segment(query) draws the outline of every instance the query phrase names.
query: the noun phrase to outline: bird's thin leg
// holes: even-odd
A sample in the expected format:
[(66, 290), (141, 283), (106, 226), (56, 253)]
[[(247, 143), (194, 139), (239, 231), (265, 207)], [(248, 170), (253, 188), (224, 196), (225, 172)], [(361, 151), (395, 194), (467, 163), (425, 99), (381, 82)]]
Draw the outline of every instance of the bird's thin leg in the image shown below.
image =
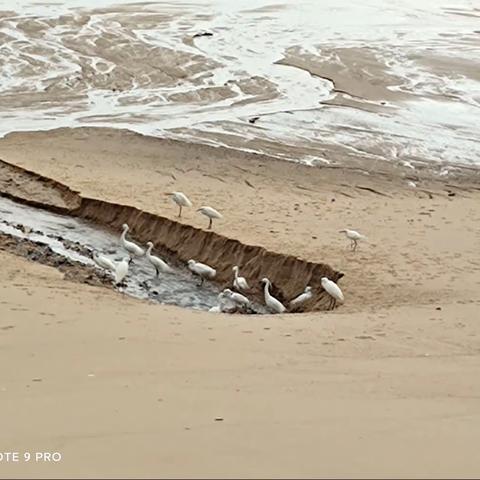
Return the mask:
[(355, 253), (357, 246), (357, 240), (353, 240), (353, 250)]
[(212, 220), (210, 217), (209, 222), (208, 230), (209, 229), (213, 228), (212, 227)]
[(182, 207), (180, 204), (179, 208), (179, 212), (178, 216), (180, 219), (182, 212)]

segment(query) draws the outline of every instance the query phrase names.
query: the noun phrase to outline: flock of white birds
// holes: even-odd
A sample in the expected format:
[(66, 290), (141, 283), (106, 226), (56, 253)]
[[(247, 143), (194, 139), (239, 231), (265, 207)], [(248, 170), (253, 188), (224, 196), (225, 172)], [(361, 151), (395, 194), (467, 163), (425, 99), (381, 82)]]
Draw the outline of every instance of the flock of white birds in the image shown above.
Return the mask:
[[(155, 268), (156, 276), (173, 273), (173, 269), (161, 258), (151, 254), (154, 246), (152, 242), (148, 242), (145, 249), (126, 238), (129, 228), (128, 224), (123, 224), (120, 239), (120, 245), (129, 254), (120, 261), (115, 263), (107, 257), (97, 252), (93, 252), (93, 260), (99, 267), (113, 273), (115, 285), (120, 285), (128, 275), (130, 263), (134, 257), (141, 257), (145, 255), (150, 264)], [(218, 305), (211, 308), (210, 312), (226, 313), (245, 312), (251, 304), (250, 300), (243, 294), (252, 291), (245, 277), (240, 276), (239, 268), (236, 264), (233, 269), (232, 289), (226, 288), (218, 296)], [(217, 272), (213, 267), (190, 259), (187, 263), (188, 268), (192, 273), (200, 278), (200, 287), (205, 281), (215, 279)], [(287, 311), (287, 307), (270, 293), (271, 283), (268, 278), (264, 278), (260, 281), (264, 286), (264, 299), (267, 309), (272, 313), (283, 313)], [(322, 277), (321, 285), (330, 298), (328, 308), (334, 308), (337, 302), (344, 303), (344, 295), (338, 285), (326, 277)], [(182, 213), (182, 207), (192, 207), (192, 203), (184, 193), (180, 192), (166, 193), (179, 207), (178, 218)], [(290, 309), (297, 307), (311, 299), (314, 294), (311, 286), (306, 286), (305, 291), (290, 301), (288, 305)], [(339, 232), (344, 234), (350, 242), (351, 249), (355, 251), (360, 240), (366, 240), (365, 236), (354, 230), (344, 229)], [(208, 206), (202, 206), (197, 210), (209, 219), (208, 229), (211, 229), (213, 220), (223, 218), (221, 214), (213, 208)]]

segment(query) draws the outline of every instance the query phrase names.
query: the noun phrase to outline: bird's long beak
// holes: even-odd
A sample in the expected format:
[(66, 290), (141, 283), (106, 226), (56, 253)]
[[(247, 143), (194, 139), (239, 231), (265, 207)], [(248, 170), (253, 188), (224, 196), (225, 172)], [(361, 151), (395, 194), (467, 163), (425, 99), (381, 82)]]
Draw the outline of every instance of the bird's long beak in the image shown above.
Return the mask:
[(165, 192), (164, 195), (169, 196), (173, 194), (172, 192)]

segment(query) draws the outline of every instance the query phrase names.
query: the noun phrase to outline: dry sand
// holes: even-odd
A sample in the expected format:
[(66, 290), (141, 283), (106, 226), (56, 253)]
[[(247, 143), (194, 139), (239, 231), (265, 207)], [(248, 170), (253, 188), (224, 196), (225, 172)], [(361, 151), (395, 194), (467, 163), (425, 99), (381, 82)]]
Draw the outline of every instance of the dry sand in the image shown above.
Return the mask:
[[(210, 204), (226, 215), (214, 228), (223, 235), (314, 261), (325, 262), (346, 274), (340, 281), (347, 303), (334, 312), (279, 316), (225, 316), (148, 304), (103, 288), (68, 282), (59, 271), (0, 251), (0, 407), (2, 414), (1, 444), (3, 451), (60, 451), (63, 457), (59, 464), (0, 463), (0, 476), (136, 477), (329, 477), (477, 477), (480, 470), (478, 447), (480, 440), (480, 327), (477, 320), (480, 301), (480, 220), (478, 174), (439, 181), (430, 180), (427, 172), (411, 172), (379, 163), (369, 175), (355, 168), (311, 168), (244, 153), (143, 137), (122, 131), (85, 129), (13, 134), (0, 141), (0, 158), (65, 183), (85, 196), (128, 204), (173, 218), (177, 211), (161, 193), (173, 189), (187, 191), (195, 205)], [(370, 237), (353, 255), (338, 229), (354, 227)], [(186, 211), (184, 221), (201, 228), (206, 222), (192, 210)], [(413, 176), (419, 187), (411, 190), (404, 185)]]

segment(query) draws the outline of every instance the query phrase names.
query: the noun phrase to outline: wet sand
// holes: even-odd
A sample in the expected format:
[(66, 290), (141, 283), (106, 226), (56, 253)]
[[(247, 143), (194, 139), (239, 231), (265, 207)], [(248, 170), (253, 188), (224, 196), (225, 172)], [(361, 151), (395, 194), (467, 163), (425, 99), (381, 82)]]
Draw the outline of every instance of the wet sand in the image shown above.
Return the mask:
[[(347, 303), (334, 311), (275, 316), (232, 316), (211, 314), (137, 301), (107, 289), (71, 282), (61, 272), (0, 250), (3, 274), (0, 279), (0, 403), (3, 421), (0, 436), (3, 450), (60, 451), (63, 457), (59, 464), (0, 464), (1, 477), (52, 476), (193, 477), (341, 477), (475, 477), (480, 469), (477, 447), (480, 439), (479, 374), (480, 235), (479, 184), (476, 171), (455, 172), (447, 178), (432, 176), (428, 168), (417, 170), (380, 163), (368, 167), (361, 162), (340, 168), (313, 168), (237, 151), (157, 139), (109, 129), (64, 130), (14, 134), (0, 140), (0, 158), (63, 183), (84, 196), (132, 206), (173, 219), (178, 211), (162, 193), (173, 189), (187, 192), (196, 207), (207, 203), (222, 212), (225, 218), (215, 224), (215, 232), (242, 242), (329, 265), (345, 273), (341, 283)], [(369, 237), (353, 254), (338, 229), (353, 227)], [(205, 219), (189, 209), (182, 220), (189, 225), (205, 229)], [(417, 188), (407, 187), (407, 181), (416, 181)]]
[(326, 161), (336, 165), (347, 165), (358, 157), (372, 160), (432, 162), (441, 170), (444, 163), (479, 165), (478, 127), (479, 89), (478, 13), (468, 0), (459, 0), (453, 10), (431, 0), (421, 3), (409, 0), (385, 7), (380, 0), (364, 4), (340, 0), (333, 2), (312, 2), (308, 0), (285, 0), (280, 4), (268, 5), (253, 1), (216, 0), (142, 2), (138, 0), (111, 2), (86, 0), (47, 2), (5, 0), (5, 11), (0, 11), (0, 62), (7, 66), (0, 71), (0, 137), (8, 132), (86, 126), (129, 128), (143, 134), (253, 151), (289, 160)]

